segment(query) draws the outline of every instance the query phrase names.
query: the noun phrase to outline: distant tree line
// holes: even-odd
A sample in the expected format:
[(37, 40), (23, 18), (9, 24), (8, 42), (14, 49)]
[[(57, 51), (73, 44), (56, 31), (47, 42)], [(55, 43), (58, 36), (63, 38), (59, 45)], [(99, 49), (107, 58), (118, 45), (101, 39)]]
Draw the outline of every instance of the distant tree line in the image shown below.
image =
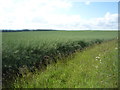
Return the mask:
[(17, 32), (30, 31), (56, 31), (58, 30), (48, 29), (33, 29), (35, 30), (27, 29), (24, 29), (20, 30), (0, 30), (0, 31), (5, 32)]

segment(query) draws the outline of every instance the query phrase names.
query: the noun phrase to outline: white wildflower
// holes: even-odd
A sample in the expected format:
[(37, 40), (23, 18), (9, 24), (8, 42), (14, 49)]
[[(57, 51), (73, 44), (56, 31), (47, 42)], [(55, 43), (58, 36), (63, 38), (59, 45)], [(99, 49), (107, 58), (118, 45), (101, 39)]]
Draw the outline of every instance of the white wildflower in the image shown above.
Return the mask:
[(96, 60), (100, 60), (100, 57), (98, 56), (97, 55)]
[(101, 57), (96, 57), (98, 59)]
[(117, 38), (118, 40), (118, 37)]
[(98, 68), (98, 66), (95, 66), (95, 68)]

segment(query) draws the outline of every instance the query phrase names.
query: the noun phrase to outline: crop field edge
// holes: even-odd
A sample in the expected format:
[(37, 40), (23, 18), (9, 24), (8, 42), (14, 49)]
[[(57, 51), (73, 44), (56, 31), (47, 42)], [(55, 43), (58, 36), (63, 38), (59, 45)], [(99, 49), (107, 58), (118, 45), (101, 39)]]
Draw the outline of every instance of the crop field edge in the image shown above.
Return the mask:
[[(73, 57), (72, 58), (70, 56), (63, 59), (62, 61), (60, 60), (60, 61), (58, 61), (58, 64), (56, 65), (56, 63), (53, 63), (54, 64), (48, 65), (48, 68), (47, 68), (48, 70), (47, 70), (49, 74), (49, 70), (51, 68), (51, 69), (54, 68), (55, 69), (55, 66), (57, 68), (58, 67), (58, 71), (60, 67), (58, 67), (59, 66), (61, 65), (62, 66), (62, 63), (63, 65), (65, 64), (66, 66), (68, 61), (69, 62), (70, 59), (70, 62), (75, 62), (72, 59), (74, 59), (75, 57)], [(91, 49), (94, 49), (94, 46), (97, 46), (98, 47), (98, 45), (97, 44), (86, 48), (85, 50), (83, 50), (83, 52), (81, 52), (79, 51), (75, 53), (75, 56), (76, 56), (76, 53), (77, 55), (81, 53), (84, 53), (87, 50), (87, 51)], [(45, 74), (44, 71), (41, 72), (42, 71), (36, 70), (36, 73), (35, 74), (37, 74), (40, 75), (40, 73), (44, 75)], [(114, 41), (117, 41), (115, 39), (110, 41), (104, 42), (100, 44), (106, 44), (106, 43), (109, 43)], [(22, 80), (27, 80), (26, 78), (29, 77), (29, 75), (27, 76), (26, 74), (25, 77), (22, 78)], [(34, 78), (36, 78), (33, 73)], [(109, 88), (109, 87), (104, 87), (104, 88)], [(98, 59), (98, 62), (99, 62), (99, 59)], [(46, 73), (47, 74), (46, 70), (45, 70)], [(29, 72), (27, 74), (30, 74)], [(51, 87), (51, 88), (54, 88), (54, 87)], [(18, 80), (21, 79), (19, 78)], [(26, 81), (24, 83), (26, 83)], [(117, 89), (117, 87), (115, 89)], [(103, 71), (102, 69), (101, 70)], [(98, 87), (101, 88), (101, 87)], [(64, 61), (64, 60), (66, 60)], [(59, 65), (57, 66), (57, 65)], [(53, 75), (55, 75), (53, 74)], [(29, 83), (29, 84), (31, 84)], [(34, 87), (34, 88), (36, 88)], [(116, 49), (116, 48), (115, 48)], [(107, 49), (106, 49), (107, 50)], [(73, 55), (74, 56), (74, 55)], [(106, 57), (107, 58), (107, 57)], [(71, 64), (72, 64), (72, 63)], [(117, 64), (117, 63), (116, 63)], [(74, 64), (73, 64), (74, 65)], [(57, 70), (57, 69), (56, 70)], [(57, 72), (57, 71), (56, 71)], [(58, 72), (59, 72), (59, 71)], [(100, 73), (100, 72), (99, 72)], [(115, 73), (115, 72), (114, 72)], [(117, 72), (118, 73), (118, 72)], [(39, 74), (38, 74), (39, 73)], [(56, 73), (57, 74), (57, 73)], [(64, 73), (63, 73), (64, 74)], [(31, 74), (32, 75), (32, 74)], [(52, 75), (52, 74), (51, 74)], [(102, 74), (101, 74), (102, 75)], [(114, 74), (113, 75), (114, 75)], [(47, 75), (46, 75), (47, 76)], [(52, 78), (52, 77), (51, 77)], [(53, 77), (54, 78), (54, 77)], [(114, 77), (113, 77), (114, 78)], [(107, 79), (106, 79), (107, 80)], [(29, 81), (29, 80), (28, 80)], [(17, 81), (16, 81), (17, 82)], [(16, 83), (15, 84), (16, 84)], [(19, 83), (18, 83), (19, 84)], [(22, 86), (22, 85), (21, 85)], [(41, 87), (42, 88), (42, 87)]]
[[(31, 68), (32, 67), (28, 65), (27, 67), (27, 69), (33, 72), (34, 72), (34, 69), (36, 69), (36, 66), (36, 64), (38, 69), (42, 69), (43, 66), (43, 68), (45, 67), (51, 63), (53, 62), (57, 62), (57, 60), (62, 59), (65, 57), (67, 57), (78, 51), (82, 51), (82, 49), (83, 49), (90, 46), (95, 44), (99, 44), (103, 42), (109, 41), (110, 40), (114, 40), (112, 39), (107, 40), (100, 39), (96, 39), (89, 41), (89, 42), (81, 40), (78, 41), (68, 42), (61, 44), (63, 43), (58, 43), (58, 47), (55, 49), (52, 50), (53, 49), (50, 49), (50, 53), (48, 48), (47, 52), (42, 51), (39, 50), (42, 48), (37, 49), (39, 48), (36, 48), (32, 51), (32, 54), (29, 54), (32, 55), (34, 53), (36, 53), (36, 55), (40, 55), (38, 54), (44, 53), (44, 55), (42, 56), (43, 60), (40, 60), (44, 62), (40, 62), (38, 59), (38, 63), (35, 64), (32, 63), (29, 65), (32, 65), (33, 67)], [(16, 62), (20, 64), (19, 65), (24, 65), (19, 67), (18, 65), (17, 69), (16, 67), (11, 67), (13, 66), (5, 65), (3, 62), (3, 66), (4, 70), (2, 70), (6, 73), (2, 76), (4, 77), (4, 75), (8, 75), (7, 79), (8, 79), (10, 74), (11, 75), (13, 76), (14, 73), (18, 75), (21, 75), (20, 69), (25, 67), (26, 69), (26, 65), (25, 64), (21, 64), (19, 63), (21, 62)], [(11, 57), (10, 55), (11, 60), (13, 59), (14, 61), (16, 57), (13, 56), (18, 56), (19, 58), (20, 52), (18, 50), (20, 49), (18, 48), (19, 49), (15, 51), (13, 55), (11, 54), (10, 53)], [(31, 49), (33, 49), (28, 47), (26, 48), (22, 48), (21, 51), (25, 49), (27, 50), (25, 52), (24, 55), (28, 56), (26, 55), (30, 56), (26, 53), (30, 52), (31, 53)], [(27, 59), (30, 61), (29, 58), (32, 58), (30, 57), (25, 57), (26, 61)], [(51, 57), (49, 57), (49, 53), (50, 54), (53, 56)], [(56, 49), (59, 51), (59, 52), (56, 52)], [(51, 50), (53, 53), (53, 55), (51, 54)], [(12, 73), (8, 71), (8, 70), (12, 71)], [(54, 56), (58, 55), (59, 56), (55, 57)], [(28, 64), (31, 63), (29, 62), (27, 61)], [(60, 51), (61, 54), (59, 54)], [(6, 54), (2, 55), (5, 56), (5, 55)], [(3, 58), (5, 61), (4, 57)], [(34, 56), (33, 58), (35, 59)], [(13, 64), (16, 65), (18, 64)], [(40, 53), (38, 52), (40, 51)], [(47, 55), (48, 53), (48, 57)], [(35, 49), (35, 52), (34, 51)], [(36, 52), (37, 50), (37, 53)], [(45, 55), (47, 56), (44, 56)], [(34, 65), (35, 65), (35, 67), (34, 66)]]

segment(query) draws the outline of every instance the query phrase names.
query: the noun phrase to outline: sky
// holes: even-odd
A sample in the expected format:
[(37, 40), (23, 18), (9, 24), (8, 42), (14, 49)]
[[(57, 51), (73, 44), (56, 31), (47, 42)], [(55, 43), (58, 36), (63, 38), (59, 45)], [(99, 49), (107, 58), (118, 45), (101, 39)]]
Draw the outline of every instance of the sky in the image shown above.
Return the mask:
[(67, 30), (118, 30), (118, 3), (116, 0), (104, 2), (93, 1), (89, 0), (90, 1), (83, 0), (85, 1), (75, 0), (0, 0), (0, 29), (48, 29)]

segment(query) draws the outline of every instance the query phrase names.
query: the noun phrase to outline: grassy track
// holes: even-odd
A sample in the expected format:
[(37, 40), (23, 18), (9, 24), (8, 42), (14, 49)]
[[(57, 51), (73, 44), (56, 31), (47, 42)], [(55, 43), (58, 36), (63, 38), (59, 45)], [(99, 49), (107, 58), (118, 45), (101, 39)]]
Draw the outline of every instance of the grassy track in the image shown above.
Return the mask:
[(38, 70), (35, 74), (31, 74), (29, 71), (23, 78), (18, 78), (14, 84), (14, 87), (19, 88), (59, 88), (116, 88), (118, 84), (118, 57), (118, 50), (117, 41), (115, 40), (113, 41), (105, 42), (99, 45), (97, 45), (87, 48), (81, 52), (76, 53), (74, 57), (75, 58), (68, 58), (67, 60), (63, 60), (59, 61), (55, 64), (50, 64), (44, 72), (39, 72)]

